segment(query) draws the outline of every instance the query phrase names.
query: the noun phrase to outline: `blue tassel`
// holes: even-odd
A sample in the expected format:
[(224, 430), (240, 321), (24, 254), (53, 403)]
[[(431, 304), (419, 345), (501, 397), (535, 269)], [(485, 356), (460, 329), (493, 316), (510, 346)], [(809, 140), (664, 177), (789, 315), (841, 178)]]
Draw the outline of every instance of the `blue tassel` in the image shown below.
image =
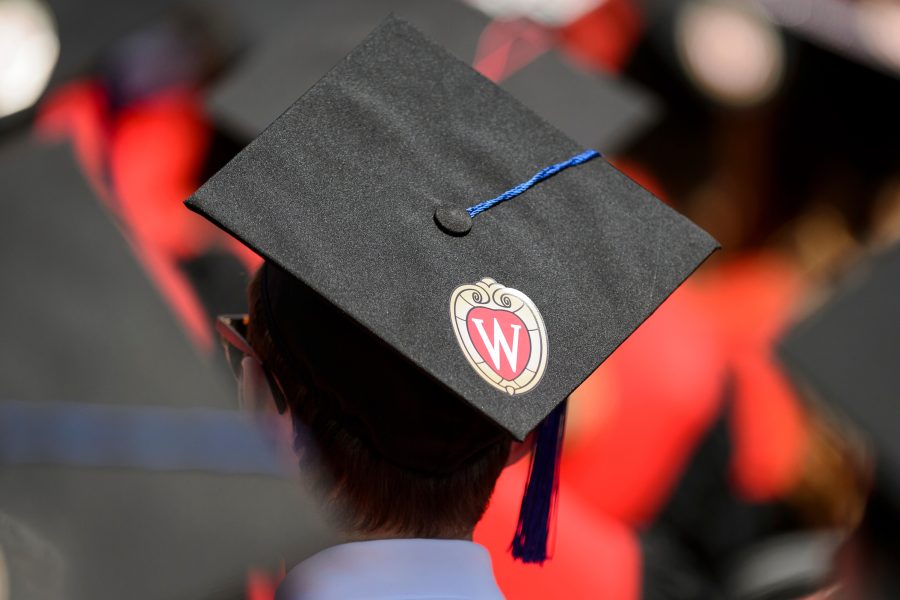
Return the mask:
[(565, 161), (546, 167), (538, 172), (529, 180), (518, 185), (491, 199), (467, 208), (466, 210), (471, 218), (500, 203), (518, 196), (542, 181), (551, 177), (564, 170), (585, 163), (602, 155), (595, 150), (589, 149)]
[(528, 480), (522, 502), (515, 535), (511, 548), (513, 557), (525, 563), (534, 563), (541, 564), (546, 561), (548, 553), (547, 547), (552, 513), (555, 507), (559, 481), (559, 468), (565, 425), (566, 401), (557, 406), (537, 427)]

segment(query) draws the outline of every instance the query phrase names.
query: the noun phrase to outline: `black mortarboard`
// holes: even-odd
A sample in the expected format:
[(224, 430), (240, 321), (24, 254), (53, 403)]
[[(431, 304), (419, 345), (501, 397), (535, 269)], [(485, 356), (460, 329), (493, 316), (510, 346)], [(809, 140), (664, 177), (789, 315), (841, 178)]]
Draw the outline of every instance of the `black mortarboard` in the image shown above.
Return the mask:
[(39, 570), (63, 593), (52, 597), (62, 600), (119, 598), (158, 599), (241, 597), (253, 569), (274, 577), (283, 561), (297, 562), (325, 546), (329, 538), (317, 509), (282, 466), (266, 436), (238, 411), (97, 405), (63, 402), (0, 402), (0, 484), (3, 490), (0, 513), (20, 523), (46, 543), (55, 562), (42, 565), (43, 556), (28, 556), (27, 549), (4, 545), (3, 550), (23, 568), (11, 575), (14, 589), (29, 584), (21, 579)]
[(551, 52), (543, 55), (502, 81), (502, 87), (573, 140), (588, 147), (595, 147), (607, 153), (618, 151), (647, 131), (661, 119), (662, 107), (657, 99), (635, 83), (601, 74), (588, 74), (565, 62), (556, 53)]
[[(228, 133), (242, 139), (252, 139), (343, 57), (392, 10), (462, 60), (471, 64), (475, 58), (480, 36), (490, 22), (485, 15), (457, 0), (373, 0), (363, 3), (328, 0), (314, 0), (308, 2), (266, 42), (253, 49), (240, 63), (212, 87), (208, 103), (214, 116)], [(577, 142), (608, 152), (618, 149), (654, 124), (660, 116), (660, 106), (650, 93), (633, 84), (603, 75), (583, 72), (567, 64), (554, 52), (548, 52), (502, 81), (501, 86), (526, 105)]]
[(48, 552), (34, 553), (0, 539), (17, 591), (37, 569), (47, 577), (63, 577), (64, 598), (195, 598), (242, 591), (250, 567), (275, 569), (280, 556), (294, 561), (322, 544), (322, 528), (313, 527), (312, 504), (303, 498), (296, 483), (286, 476), (262, 433), (240, 418), (234, 392), (196, 352), (145, 276), (130, 247), (83, 180), (68, 148), (39, 146), (17, 139), (0, 149), (0, 205), (0, 268), (6, 281), (0, 307), (5, 316), (0, 347), (0, 512), (34, 534), (54, 554), (52, 564), (44, 564)]
[[(400, 466), (437, 472), (471, 451), (475, 442), (459, 443), (470, 432), (454, 420), (441, 430), (442, 408), (460, 399), (521, 440), (558, 406), (716, 248), (716, 242), (592, 152), (584, 150), (503, 91), (403, 21), (389, 18), (187, 201), (187, 205), (248, 244), (268, 260), (263, 291), (290, 275), (324, 300), (433, 385), (428, 397), (418, 388), (398, 392), (387, 377), (339, 350), (341, 342), (319, 336), (344, 367), (343, 386), (356, 391), (339, 409), (364, 425), (363, 432), (377, 448), (393, 448), (388, 458)], [(433, 436), (427, 448), (413, 441), (418, 427), (431, 427)], [(398, 398), (405, 392), (427, 408), (414, 420), (407, 413), (416, 403)]]
[(896, 505), (900, 506), (900, 382), (900, 266), (900, 244), (872, 259), (853, 272), (826, 303), (787, 333), (779, 345), (778, 354), (792, 376), (805, 390), (811, 390), (816, 398), (852, 421), (871, 439), (878, 454), (879, 474), (885, 478), (879, 483), (889, 489)]
[(235, 395), (218, 377), (212, 366), (200, 358), (141, 267), (134, 252), (85, 182), (68, 147), (49, 147), (17, 140), (0, 150), (0, 203), (4, 215), (0, 222), (0, 268), (8, 285), (8, 293), (0, 294), (0, 312), (16, 317), (6, 319), (0, 345), (0, 398), (24, 400), (66, 400), (123, 404), (236, 407)]

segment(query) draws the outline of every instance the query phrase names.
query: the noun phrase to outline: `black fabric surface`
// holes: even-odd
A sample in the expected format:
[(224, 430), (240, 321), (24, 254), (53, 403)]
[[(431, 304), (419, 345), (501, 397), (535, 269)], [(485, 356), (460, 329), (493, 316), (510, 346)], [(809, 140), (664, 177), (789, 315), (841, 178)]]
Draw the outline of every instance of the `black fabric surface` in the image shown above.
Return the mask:
[(116, 0), (47, 0), (56, 22), (60, 44), (60, 55), (52, 79), (53, 83), (61, 83), (78, 76), (93, 67), (98, 59), (118, 41), (151, 23), (178, 16), (193, 15), (202, 20), (204, 26), (209, 28), (220, 48), (214, 49), (227, 53), (257, 42), (267, 36), (295, 11), (298, 3), (292, 0), (256, 0), (252, 3), (241, 0), (143, 0), (139, 2), (123, 2)]
[[(379, 455), (404, 468), (426, 475), (444, 475), (455, 472), (509, 436), (505, 431), (440, 386), (413, 364), (400, 358), (395, 351), (283, 269), (266, 262), (264, 278), (270, 309), (271, 331), (276, 331), (276, 343), (302, 377), (305, 387), (315, 389), (322, 397), (315, 402)], [(300, 310), (305, 317), (295, 334), (286, 339), (283, 324)], [(371, 397), (373, 382), (377, 382), (379, 395), (390, 398), (389, 402), (359, 401)], [(344, 376), (348, 357), (353, 357), (353, 376)]]
[(876, 448), (883, 475), (881, 484), (889, 491), (900, 508), (900, 244), (864, 264), (851, 274), (824, 306), (792, 329), (779, 344), (778, 353), (790, 373), (801, 385), (812, 389), (816, 397), (850, 419), (870, 437)]
[[(392, 10), (466, 63), (472, 64), (480, 36), (489, 21), (486, 16), (457, 0), (368, 0), (362, 3), (343, 0), (309, 0), (269, 39), (254, 48), (211, 89), (208, 105), (221, 126), (236, 136), (248, 140), (256, 136), (343, 57)], [(651, 94), (635, 85), (600, 74), (587, 74), (568, 65), (551, 51), (512, 75), (500, 85), (581, 145), (607, 152), (616, 151), (660, 119), (660, 107)]]
[(470, 62), (473, 58), (479, 35), (487, 20), (484, 15), (454, 0), (368, 0), (364, 2), (352, 2), (344, 0), (306, 0), (280, 26), (273, 29), (270, 37), (247, 49), (247, 53), (210, 88), (207, 101), (210, 111), (223, 129), (238, 139), (249, 140), (254, 138), (335, 65), (391, 11), (396, 11), (433, 35), (435, 39), (464, 61)]
[(56, 600), (64, 595), (64, 563), (58, 550), (51, 544), (19, 521), (0, 511), (0, 593), (5, 598), (32, 600)]
[(662, 107), (656, 98), (635, 83), (601, 74), (588, 74), (569, 64), (553, 51), (541, 56), (502, 82), (502, 87), (548, 122), (584, 147), (591, 147), (605, 153), (617, 152), (661, 120)]
[[(0, 466), (0, 510), (45, 540), (59, 557), (63, 568), (47, 572), (47, 577), (61, 578), (64, 594), (53, 596), (58, 600), (111, 600), (115, 599), (168, 600), (243, 598), (248, 570), (254, 568), (276, 573), (283, 558), (288, 567), (326, 546), (327, 535), (308, 499), (302, 496), (294, 480), (263, 476), (234, 476), (197, 472), (166, 472), (131, 469), (90, 469), (46, 465), (26, 467)], [(5, 551), (24, 561), (31, 560), (13, 546), (3, 546)]]
[(247, 312), (247, 288), (250, 276), (245, 265), (232, 255), (221, 251), (214, 250), (183, 261), (179, 264), (182, 272), (186, 275), (208, 315), (239, 314)]
[[(0, 401), (19, 400), (36, 406), (43, 401), (58, 401), (73, 409), (83, 403), (130, 405), (164, 405), (176, 416), (181, 407), (237, 408), (234, 382), (198, 356), (134, 258), (130, 248), (82, 178), (67, 147), (42, 147), (20, 139), (0, 149), (0, 271), (4, 281), (0, 310), (4, 316), (0, 347)], [(282, 557), (289, 565), (323, 546), (326, 532), (308, 499), (302, 496), (297, 482), (273, 474), (281, 465), (273, 465), (270, 474), (233, 474), (198, 471), (171, 471), (62, 465), (48, 459), (29, 466), (0, 464), (0, 513), (42, 539), (58, 559), (50, 566), (1, 535), (0, 543), (15, 571), (14, 591), (43, 569), (48, 584), (64, 590), (62, 600), (242, 598), (248, 568), (277, 569)], [(72, 443), (72, 430), (51, 414), (47, 419), (60, 433), (28, 438), (36, 444)], [(121, 432), (108, 431), (98, 446), (108, 448)], [(181, 440), (177, 447), (197, 448), (204, 440)], [(110, 455), (104, 464), (120, 464), (126, 457)], [(171, 446), (160, 451), (173, 459)], [(207, 440), (213, 449), (222, 439)], [(241, 447), (228, 449), (241, 457)]]
[[(435, 207), (442, 202), (464, 208), (509, 189), (544, 167), (572, 157), (583, 149), (401, 20), (389, 19), (189, 200), (188, 204), (314, 289), (423, 370), (518, 437), (524, 436), (580, 383), (716, 248), (716, 242), (600, 158), (575, 167), (476, 217), (470, 234), (450, 237), (433, 222)], [(476, 282), (488, 276), (529, 296), (543, 316), (548, 336), (549, 359), (543, 379), (531, 393), (511, 397), (487, 385), (467, 362), (456, 341), (448, 311), (450, 295), (457, 286)], [(387, 394), (372, 381), (372, 396), (382, 402)]]
[(0, 398), (22, 400), (68, 400), (100, 403), (236, 407), (236, 394), (220, 373), (198, 355), (138, 263), (131, 248), (84, 181), (67, 146), (45, 147), (18, 139), (0, 150), (0, 268), (5, 284), (0, 299), (0, 313), (4, 314), (4, 332), (0, 339)]

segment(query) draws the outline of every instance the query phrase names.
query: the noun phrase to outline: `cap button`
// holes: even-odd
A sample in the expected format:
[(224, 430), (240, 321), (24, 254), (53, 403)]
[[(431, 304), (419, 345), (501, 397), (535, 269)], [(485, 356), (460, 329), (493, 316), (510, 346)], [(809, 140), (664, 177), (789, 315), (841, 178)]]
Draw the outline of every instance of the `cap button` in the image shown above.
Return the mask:
[(446, 233), (455, 236), (464, 236), (471, 230), (472, 224), (472, 219), (464, 208), (455, 207), (441, 204), (435, 209), (434, 216), (435, 223)]

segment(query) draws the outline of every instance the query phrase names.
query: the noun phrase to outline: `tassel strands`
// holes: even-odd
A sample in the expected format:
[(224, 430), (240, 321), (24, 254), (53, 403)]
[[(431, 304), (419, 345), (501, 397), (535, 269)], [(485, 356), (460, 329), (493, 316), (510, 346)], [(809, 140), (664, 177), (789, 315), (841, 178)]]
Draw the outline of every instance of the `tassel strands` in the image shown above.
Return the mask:
[(559, 482), (559, 470), (565, 426), (565, 418), (567, 402), (563, 401), (537, 426), (528, 479), (523, 498), (516, 530), (511, 549), (514, 558), (525, 563), (544, 564), (548, 555), (548, 542), (552, 517), (556, 504)]

